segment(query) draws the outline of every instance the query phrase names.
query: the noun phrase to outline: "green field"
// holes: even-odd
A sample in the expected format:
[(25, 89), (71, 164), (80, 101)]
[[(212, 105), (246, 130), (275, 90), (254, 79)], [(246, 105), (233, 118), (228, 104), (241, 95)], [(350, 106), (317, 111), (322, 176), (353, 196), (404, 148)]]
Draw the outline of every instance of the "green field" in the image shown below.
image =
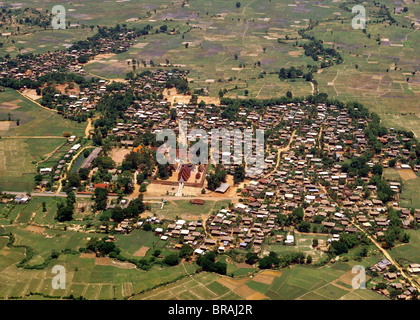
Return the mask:
[[(380, 300), (385, 298), (368, 289), (352, 289), (351, 282), (351, 269), (354, 262), (350, 263), (340, 263), (317, 268), (315, 267), (297, 265), (281, 270), (281, 276), (275, 276), (270, 284), (259, 281), (255, 281), (248, 277), (235, 277), (237, 282), (230, 282), (229, 286), (222, 277), (218, 275), (209, 273), (202, 273), (195, 275), (191, 278), (187, 278), (140, 295), (135, 295), (133, 299), (146, 300), (151, 299), (155, 300), (164, 299), (211, 299), (215, 300), (220, 299), (243, 299), (250, 296), (253, 292), (259, 294), (259, 299), (283, 300), (301, 299), (306, 300)], [(242, 290), (247, 287), (247, 291)]]
[[(67, 141), (63, 136), (64, 131), (80, 137), (84, 134), (84, 130), (85, 124), (79, 124), (66, 119), (52, 111), (49, 111), (39, 106), (28, 100), (14, 90), (8, 89), (0, 94), (0, 137), (0, 157), (2, 161), (0, 164), (0, 191), (31, 191), (34, 186), (34, 176), (36, 173), (36, 164), (45, 160), (47, 156), (57, 148), (61, 147), (56, 154), (53, 154), (49, 162), (40, 164), (40, 167), (45, 167), (49, 164), (55, 166), (59, 157), (69, 150), (64, 145)], [(4, 124), (10, 117), (13, 122), (7, 124), (7, 129)], [(16, 120), (20, 120), (18, 127)]]
[(410, 238), (410, 242), (406, 244), (401, 244), (396, 246), (396, 247), (389, 251), (390, 255), (395, 259), (400, 260), (404, 262), (404, 264), (415, 263), (419, 263), (420, 259), (420, 253), (418, 249), (418, 244), (420, 240), (420, 230), (405, 230), (405, 232), (409, 234)]
[[(97, 265), (94, 258), (81, 258), (79, 253), (75, 254), (61, 254), (58, 259), (51, 261), (43, 270), (29, 270), (16, 268), (16, 264), (24, 257), (24, 248), (5, 247), (8, 238), (0, 238), (0, 297), (24, 297), (32, 292), (42, 295), (48, 295), (58, 297), (71, 295), (78, 296), (82, 295), (88, 299), (123, 299), (134, 293), (149, 289), (162, 283), (172, 281), (195, 271), (197, 267), (195, 264), (183, 264), (173, 267), (167, 267), (155, 266), (146, 272), (136, 268), (128, 268), (118, 265)], [(52, 249), (59, 252), (67, 248), (75, 250), (86, 245), (87, 241), (93, 237), (103, 238), (103, 234), (90, 234), (71, 231), (62, 232), (58, 230), (46, 229), (37, 232), (27, 229), (24, 220), (28, 220), (28, 213), (35, 209), (36, 215), (40, 214), (39, 203), (34, 201), (32, 205), (20, 209), (17, 219), (19, 226), (6, 227), (6, 232), (12, 232), (15, 237), (15, 245), (24, 245), (32, 247), (34, 251), (33, 257), (27, 264), (32, 265), (41, 264), (50, 254)], [(131, 242), (137, 239), (142, 241), (150, 236), (154, 237), (153, 233), (143, 234), (134, 232), (129, 240), (119, 236), (117, 242), (125, 256), (148, 241), (141, 243)], [(60, 289), (54, 290), (51, 285), (52, 275), (51, 268), (55, 265), (63, 265), (66, 271), (66, 289)], [(51, 200), (47, 207), (51, 206), (55, 202)]]

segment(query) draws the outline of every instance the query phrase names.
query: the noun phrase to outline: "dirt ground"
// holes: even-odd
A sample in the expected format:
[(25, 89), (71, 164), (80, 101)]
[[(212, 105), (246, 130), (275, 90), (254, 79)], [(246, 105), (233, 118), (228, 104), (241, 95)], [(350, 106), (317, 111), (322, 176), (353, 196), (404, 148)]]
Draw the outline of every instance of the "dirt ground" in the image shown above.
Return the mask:
[(246, 300), (260, 300), (267, 299), (267, 296), (264, 295), (259, 292), (257, 292), (253, 294), (247, 297), (246, 296)]
[[(78, 85), (74, 83), (73, 84), (73, 88), (71, 89), (67, 87), (69, 87), (69, 84), (65, 83), (67, 84), (59, 84), (54, 87), (61, 92), (61, 94), (70, 94), (79, 95), (80, 91), (80, 89)], [(66, 88), (68, 88), (67, 91), (67, 93), (66, 92)], [(39, 99), (39, 96), (38, 97)]]
[(8, 131), (11, 123), (11, 121), (0, 121), (0, 131)]
[(150, 248), (151, 247), (147, 247), (143, 246), (138, 250), (133, 254), (133, 255), (137, 257), (144, 257)]
[(93, 60), (89, 60), (86, 64), (86, 65), (91, 63), (100, 61), (104, 59), (108, 59), (111, 58), (117, 54), (111, 53), (107, 53), (109, 54), (99, 54), (95, 56)]
[(96, 258), (96, 257), (95, 253), (81, 253), (80, 258)]
[(179, 185), (174, 186), (170, 186), (157, 184), (152, 183), (147, 186), (147, 191), (143, 194), (146, 196), (162, 196), (166, 195), (167, 191), (170, 194), (174, 194), (177, 192), (178, 186)]
[(247, 299), (247, 298), (252, 296), (259, 292), (256, 292), (258, 291), (252, 289), (245, 284), (242, 285), (234, 290), (233, 291), (245, 298)]
[[(189, 103), (192, 97), (191, 95), (180, 95), (177, 93), (175, 88), (170, 88), (172, 89), (166, 89), (163, 91), (163, 95), (172, 105), (176, 104), (180, 102), (187, 104)], [(199, 103), (202, 99), (206, 104), (212, 104), (219, 105), (220, 103), (220, 99), (216, 97), (204, 96), (198, 96), (197, 102), (198, 101)]]
[(40, 234), (44, 233), (45, 229), (46, 228), (30, 225), (26, 228), (26, 230), (36, 233)]
[(259, 274), (264, 275), (278, 277), (280, 277), (282, 273), (281, 271), (271, 270), (266, 270), (262, 272)]
[(42, 96), (36, 94), (36, 90), (34, 89), (26, 89), (21, 92), (21, 93), (26, 96), (33, 100), (37, 100), (42, 98)]
[(414, 171), (410, 169), (400, 169), (402, 170), (398, 170), (399, 175), (400, 175), (403, 180), (408, 180), (417, 178), (417, 177)]
[(110, 265), (118, 268), (129, 269), (135, 269), (136, 267), (137, 266), (132, 263), (124, 262), (122, 262), (112, 260)]
[(271, 284), (275, 277), (270, 275), (265, 275), (260, 273), (255, 276), (254, 276), (252, 280), (262, 283), (271, 285)]
[(114, 148), (110, 153), (110, 157), (116, 162), (117, 166), (121, 164), (124, 159), (125, 156), (131, 152), (131, 149), (119, 148)]
[(95, 265), (110, 265), (111, 263), (111, 259), (108, 257), (99, 257), (95, 259)]
[(249, 280), (247, 278), (243, 279), (238, 279), (238, 280), (227, 278), (221, 278), (216, 281), (218, 282), (224, 286), (232, 290), (233, 290), (244, 284), (244, 283)]

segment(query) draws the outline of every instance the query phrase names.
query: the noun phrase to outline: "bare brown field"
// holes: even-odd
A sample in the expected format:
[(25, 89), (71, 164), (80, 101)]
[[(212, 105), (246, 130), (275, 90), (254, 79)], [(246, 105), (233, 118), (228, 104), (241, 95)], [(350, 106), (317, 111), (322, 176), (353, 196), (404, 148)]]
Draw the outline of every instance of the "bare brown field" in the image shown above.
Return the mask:
[(399, 175), (400, 175), (403, 180), (408, 180), (417, 178), (417, 176), (413, 170), (409, 169), (400, 169), (402, 170), (398, 170)]
[(258, 292), (255, 293), (250, 295), (251, 296), (246, 297), (246, 300), (261, 300), (268, 299), (268, 297)]
[(111, 58), (115, 56), (117, 54), (113, 53), (108, 53), (106, 54), (99, 54), (95, 56), (94, 55), (94, 59), (90, 60), (86, 63), (86, 65), (94, 62), (102, 61), (102, 60)]
[(151, 247), (147, 247), (143, 246), (132, 255), (139, 257), (144, 257), (150, 248)]
[(111, 150), (110, 157), (114, 160), (117, 165), (121, 165), (121, 164), (123, 161), (125, 156), (131, 152), (131, 149), (119, 148), (115, 148)]
[[(245, 284), (242, 285), (233, 290), (236, 293), (247, 299), (251, 297), (252, 296), (257, 295), (255, 294), (260, 293), (252, 289)], [(250, 300), (252, 300), (251, 298)]]
[(106, 266), (111, 264), (111, 259), (108, 257), (97, 257), (95, 260), (95, 265), (102, 265)]
[(44, 233), (45, 229), (45, 228), (37, 226), (31, 225), (29, 225), (26, 229), (26, 230), (36, 233), (40, 234)]
[(274, 280), (275, 276), (269, 275), (265, 275), (261, 273), (254, 276), (252, 280), (254, 280), (254, 281), (266, 284), (271, 285), (272, 281)]
[(242, 279), (235, 279), (225, 278), (221, 278), (216, 281), (223, 285), (232, 290), (236, 289), (237, 288), (242, 285), (249, 280), (248, 278)]
[(0, 121), (0, 131), (8, 131), (10, 127), (11, 121)]
[(36, 100), (42, 98), (42, 96), (41, 95), (37, 95), (36, 90), (34, 89), (26, 89), (21, 92), (24, 96), (31, 98), (29, 99)]
[(135, 269), (136, 267), (137, 266), (131, 263), (125, 262), (121, 262), (112, 260), (110, 264), (112, 266), (114, 266), (118, 268), (129, 269)]

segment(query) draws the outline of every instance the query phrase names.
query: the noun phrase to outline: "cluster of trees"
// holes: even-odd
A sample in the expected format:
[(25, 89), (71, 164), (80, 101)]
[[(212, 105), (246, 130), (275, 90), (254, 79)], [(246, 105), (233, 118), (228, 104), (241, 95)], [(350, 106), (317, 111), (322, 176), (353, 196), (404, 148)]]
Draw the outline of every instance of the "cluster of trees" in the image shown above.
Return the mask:
[(51, 26), (51, 16), (44, 13), (33, 8), (15, 9), (11, 10), (11, 9), (2, 8), (0, 12), (0, 19), (3, 23), (1, 25), (6, 27), (6, 30), (9, 30), (9, 26), (12, 26), (13, 22), (13, 17), (19, 25), (15, 28), (17, 32), (21, 31), (20, 26), (28, 25), (29, 26), (39, 26), (45, 30)]
[(236, 184), (240, 182), (244, 181), (245, 177), (245, 166), (243, 165), (238, 165), (240, 166), (235, 166), (233, 174), (234, 182)]
[[(91, 49), (95, 54), (98, 49), (102, 48), (103, 43), (102, 42), (103, 39), (108, 39), (118, 41), (122, 34), (126, 34), (126, 38), (129, 40), (142, 36), (149, 34), (153, 27), (150, 25), (146, 25), (142, 27), (132, 27), (128, 28), (125, 24), (122, 25), (118, 24), (114, 27), (98, 26), (98, 32), (91, 37), (89, 37), (85, 40), (78, 41), (68, 48), (68, 52), (71, 52), (73, 50), (87, 50)], [(116, 45), (112, 47), (112, 53), (118, 53), (119, 46)]]
[(308, 263), (312, 263), (312, 258), (310, 255), (306, 256), (303, 252), (289, 252), (280, 256), (276, 252), (271, 251), (267, 256), (263, 257), (258, 260), (258, 264), (259, 268), (264, 269), (269, 269), (275, 267), (285, 267), (296, 263), (301, 264)]
[(99, 240), (97, 237), (91, 239), (87, 242), (86, 249), (90, 251), (94, 252), (102, 256), (109, 255), (110, 257), (114, 257), (120, 254), (121, 250), (115, 245), (115, 243), (109, 240), (108, 237), (104, 237), (104, 238)]
[(395, 193), (390, 187), (386, 180), (378, 174), (376, 174), (370, 179), (369, 183), (377, 186), (377, 193), (378, 199), (384, 202), (387, 202), (393, 199)]
[(166, 84), (166, 88), (171, 88), (175, 87), (179, 93), (186, 94), (190, 91), (190, 89), (188, 85), (188, 81), (186, 79), (180, 78), (174, 78), (176, 79), (171, 79), (167, 80)]
[(97, 211), (104, 210), (106, 209), (107, 205), (108, 194), (108, 190), (104, 188), (96, 188), (94, 194), (95, 207)]
[(154, 153), (151, 149), (143, 147), (141, 152), (131, 152), (125, 156), (121, 166), (121, 170), (128, 170), (133, 171), (138, 170), (145, 173), (147, 177), (151, 175), (155, 166), (155, 160)]
[(139, 214), (143, 213), (147, 208), (146, 204), (143, 201), (143, 195), (140, 195), (139, 197), (131, 201), (126, 208), (122, 208), (119, 206), (115, 206), (114, 208), (105, 211), (101, 214), (100, 219), (102, 221), (108, 221), (111, 219), (116, 222), (120, 222), (126, 219), (130, 219), (137, 218)]
[(208, 189), (213, 191), (217, 189), (221, 184), (222, 182), (226, 182), (226, 178), (227, 172), (221, 168), (217, 164), (215, 172), (211, 172), (207, 175), (206, 179), (208, 183)]
[(339, 255), (344, 253), (348, 253), (348, 250), (353, 248), (362, 243), (364, 244), (368, 244), (369, 242), (367, 238), (364, 234), (358, 233), (341, 233), (338, 241), (332, 241), (332, 242), (327, 252), (334, 256)]
[(402, 223), (400, 217), (400, 211), (395, 211), (392, 207), (388, 207), (388, 215), (389, 225), (382, 239), (385, 247), (390, 248), (394, 246), (396, 241), (400, 241), (407, 244), (410, 240), (410, 235), (402, 231)]
[(76, 197), (74, 192), (70, 192), (69, 194), (68, 192), (65, 202), (59, 202), (57, 205), (57, 213), (55, 218), (60, 222), (69, 221), (71, 221), (73, 217), (74, 210), (74, 206), (76, 201)]
[(199, 266), (205, 271), (213, 272), (225, 275), (227, 270), (227, 264), (221, 261), (215, 262), (215, 260), (217, 256), (217, 252), (213, 251), (209, 251), (202, 256), (198, 257), (196, 261)]
[(303, 72), (302, 68), (297, 68), (293, 66), (289, 67), (291, 68), (281, 68), (279, 72), (279, 78), (284, 80), (287, 79), (305, 78), (306, 81), (311, 81), (313, 78), (313, 73), (310, 71), (306, 73)]
[[(341, 56), (335, 49), (331, 48), (325, 48), (322, 41), (313, 38), (308, 42), (303, 44), (304, 54), (311, 57), (314, 61), (318, 61), (320, 55), (323, 59), (323, 64), (321, 64), (321, 67), (325, 67), (329, 66), (333, 64), (333, 60), (335, 57), (335, 62), (338, 64), (342, 62), (343, 60)], [(327, 60), (328, 62), (324, 62)]]
[(171, 164), (167, 163), (165, 164), (158, 164), (157, 167), (158, 171), (157, 174), (158, 178), (162, 180), (167, 180), (171, 175), (172, 177), (173, 167)]

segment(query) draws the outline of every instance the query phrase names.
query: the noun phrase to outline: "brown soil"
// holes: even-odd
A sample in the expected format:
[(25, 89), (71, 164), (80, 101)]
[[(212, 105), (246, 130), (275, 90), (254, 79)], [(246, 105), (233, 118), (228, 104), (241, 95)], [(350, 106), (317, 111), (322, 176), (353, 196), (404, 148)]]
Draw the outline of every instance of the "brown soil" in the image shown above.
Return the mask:
[(235, 292), (243, 297), (247, 299), (247, 298), (252, 296), (258, 293), (258, 292), (250, 288), (245, 284), (235, 289), (234, 292)]
[(255, 293), (247, 297), (246, 296), (246, 300), (260, 300), (269, 299), (266, 296), (258, 292)]
[(129, 269), (135, 269), (136, 267), (137, 266), (132, 263), (124, 262), (120, 262), (112, 260), (111, 262), (111, 266), (114, 266), (118, 268)]
[(150, 248), (151, 247), (146, 247), (144, 246), (142, 247), (133, 254), (134, 256), (139, 257), (144, 257)]
[(108, 257), (99, 257), (95, 259), (95, 265), (110, 265), (111, 263), (111, 259)]
[(44, 233), (45, 229), (46, 228), (30, 225), (26, 228), (26, 230), (36, 233), (40, 234)]
[(254, 281), (266, 284), (271, 285), (271, 284), (275, 277), (273, 276), (261, 274), (256, 274), (258, 275), (254, 276), (252, 280), (254, 280)]
[(271, 270), (266, 270), (264, 271), (259, 274), (264, 275), (265, 275), (277, 277), (280, 277), (282, 273), (281, 271)]
[(233, 290), (244, 284), (244, 283), (249, 280), (247, 278), (238, 280), (227, 278), (221, 278), (217, 280), (216, 281), (228, 288), (232, 290)]
[[(176, 89), (172, 88), (170, 89), (166, 89), (163, 91), (163, 95), (167, 100), (169, 102), (173, 105), (178, 103), (181, 102), (185, 104), (189, 103), (192, 97), (192, 95), (181, 95), (176, 92)], [(220, 103), (220, 99), (216, 97), (204, 96), (198, 96), (197, 102), (198, 101), (199, 103), (202, 99), (206, 104), (212, 104), (219, 105)]]
[(400, 175), (403, 180), (408, 180), (417, 178), (416, 174), (410, 169), (400, 169), (402, 170), (398, 170), (399, 175)]
[(125, 156), (131, 152), (131, 149), (119, 148), (114, 148), (110, 153), (110, 157), (115, 161), (117, 165), (120, 165), (123, 161)]

